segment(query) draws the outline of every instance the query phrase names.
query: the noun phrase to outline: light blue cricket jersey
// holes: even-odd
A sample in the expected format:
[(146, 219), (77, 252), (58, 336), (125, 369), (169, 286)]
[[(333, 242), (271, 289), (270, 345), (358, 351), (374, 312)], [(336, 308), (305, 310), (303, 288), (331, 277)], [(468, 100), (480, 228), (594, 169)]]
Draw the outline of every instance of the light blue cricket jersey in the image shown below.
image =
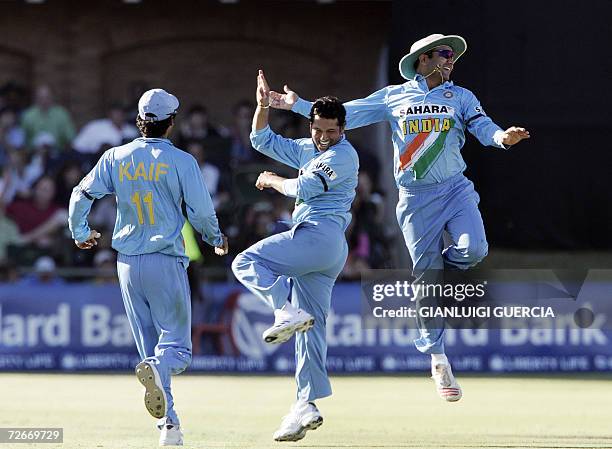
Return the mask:
[(80, 242), (86, 240), (91, 231), (86, 219), (94, 200), (109, 194), (115, 194), (117, 203), (117, 216), (112, 238), (112, 247), (119, 252), (128, 255), (150, 254), (156, 252), (186, 258), (184, 243), (181, 232), (185, 220), (183, 209), (192, 225), (209, 245), (218, 246), (222, 244), (222, 237), (210, 195), (205, 186), (200, 169), (193, 156), (173, 146), (169, 139), (140, 137), (125, 145), (109, 149), (102, 156), (90, 173), (73, 189), (69, 207), (69, 225), (73, 238)]
[[(347, 113), (347, 129), (352, 129), (387, 120), (391, 128), (394, 151), (394, 170), (397, 186), (439, 183), (465, 170), (466, 165), (460, 153), (465, 141), (465, 128), (474, 135), (483, 145), (507, 148), (501, 143), (503, 130), (488, 117), (473, 93), (448, 81), (429, 91), (426, 81), (420, 74), (401, 85), (388, 86), (364, 98), (344, 103)], [(313, 103), (299, 99), (293, 107), (293, 111), (308, 117)]]
[(334, 145), (322, 152), (317, 149), (310, 137), (296, 140), (285, 138), (275, 133), (268, 126), (258, 131), (253, 131), (250, 136), (253, 147), (262, 153), (291, 167), (298, 169), (296, 205), (292, 216), (295, 223), (306, 221), (316, 221), (322, 218), (335, 220), (345, 231), (351, 220), (350, 210), (358, 180), (359, 161), (357, 153), (351, 144), (343, 137)]

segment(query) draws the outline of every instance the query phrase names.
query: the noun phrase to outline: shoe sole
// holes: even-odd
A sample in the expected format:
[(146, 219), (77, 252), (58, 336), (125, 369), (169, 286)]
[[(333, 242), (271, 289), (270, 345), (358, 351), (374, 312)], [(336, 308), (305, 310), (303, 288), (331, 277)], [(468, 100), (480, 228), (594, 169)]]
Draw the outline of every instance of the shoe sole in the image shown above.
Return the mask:
[(143, 361), (136, 366), (135, 371), (137, 377), (139, 381), (145, 388), (144, 403), (147, 410), (152, 416), (159, 419), (165, 416), (166, 410), (166, 399), (164, 390), (157, 385), (162, 383), (158, 378), (158, 374), (149, 363)]
[(319, 416), (313, 420), (300, 428), (296, 433), (292, 434), (284, 435), (273, 439), (279, 442), (298, 441), (302, 439), (306, 436), (306, 432), (309, 430), (315, 430), (319, 428), (323, 423), (323, 416)]
[(455, 402), (459, 401), (462, 397), (462, 392), (460, 389), (454, 388), (444, 388), (440, 390), (438, 390), (438, 392), (439, 396), (444, 400), (448, 402)]
[(304, 321), (296, 324), (292, 326), (288, 326), (274, 333), (272, 333), (264, 337), (264, 342), (272, 344), (278, 344), (283, 343), (287, 341), (297, 332), (306, 332), (313, 327), (315, 322), (314, 317), (312, 317)]

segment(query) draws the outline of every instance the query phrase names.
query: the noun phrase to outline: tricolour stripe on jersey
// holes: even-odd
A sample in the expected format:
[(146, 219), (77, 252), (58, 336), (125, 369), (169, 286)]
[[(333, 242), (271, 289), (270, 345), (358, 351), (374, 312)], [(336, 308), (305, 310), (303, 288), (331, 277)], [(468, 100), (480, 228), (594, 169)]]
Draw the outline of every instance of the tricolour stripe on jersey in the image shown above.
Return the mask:
[[(412, 141), (407, 144), (405, 149), (400, 158), (400, 169), (403, 170), (411, 164), (413, 157), (419, 149), (423, 144), (432, 131), (427, 132), (420, 132)], [(426, 120), (431, 120), (430, 118)]]
[[(448, 133), (448, 131), (442, 131), (437, 137), (433, 144), (419, 155), (418, 159), (414, 162), (413, 167), (416, 175), (416, 179), (422, 179), (426, 174), (442, 152)], [(450, 119), (450, 130), (454, 125), (454, 120)]]

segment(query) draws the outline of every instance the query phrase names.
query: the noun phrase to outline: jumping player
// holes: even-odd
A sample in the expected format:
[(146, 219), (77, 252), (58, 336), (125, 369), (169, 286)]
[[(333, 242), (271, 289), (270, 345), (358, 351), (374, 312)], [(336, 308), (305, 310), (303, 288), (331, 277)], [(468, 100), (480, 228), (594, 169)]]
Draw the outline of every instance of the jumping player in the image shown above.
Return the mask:
[(153, 89), (144, 93), (139, 101), (137, 123), (142, 136), (127, 144), (107, 150), (92, 170), (72, 191), (69, 208), (69, 226), (76, 244), (80, 249), (92, 249), (101, 234), (89, 228), (87, 220), (93, 201), (113, 193), (117, 199), (117, 217), (112, 238), (112, 246), (118, 253), (117, 265), (119, 282), (126, 311), (142, 362), (136, 366), (136, 375), (145, 388), (145, 406), (152, 416), (159, 418), (160, 445), (183, 445), (183, 437), (171, 392), (171, 376), (183, 372), (191, 362), (191, 316), (190, 295), (186, 272), (188, 264), (181, 232), (186, 216), (193, 227), (201, 233), (205, 241), (214, 247), (217, 255), (228, 254), (227, 240), (219, 230), (217, 217), (197, 163), (191, 155), (174, 147), (168, 138), (173, 126), (179, 103), (176, 97), (161, 89)]
[[(448, 268), (464, 270), (474, 266), (488, 254), (488, 248), (483, 223), (478, 207), (479, 199), (472, 182), (463, 175), (466, 165), (460, 153), (465, 141), (465, 129), (473, 134), (482, 144), (505, 149), (530, 136), (525, 128), (511, 127), (504, 131), (488, 117), (476, 97), (471, 91), (453, 84), (450, 78), (455, 62), (466, 52), (467, 44), (461, 36), (433, 34), (414, 43), (399, 64), (400, 75), (408, 81), (401, 85), (388, 86), (362, 99), (354, 100), (344, 104), (347, 111), (347, 130), (387, 120), (391, 128), (394, 151), (394, 173), (399, 192), (397, 218), (413, 263), (413, 272), (418, 282), (430, 276), (432, 272)], [(462, 395), (461, 389), (454, 377), (444, 349), (443, 328), (428, 328), (425, 323), (419, 322), (420, 338), (414, 342), (418, 350), (432, 356), (432, 374), (439, 395), (448, 402), (458, 401)], [(272, 107), (291, 110), (306, 116), (311, 106), (285, 85), (285, 93), (270, 92)], [(452, 242), (449, 246), (444, 247), (443, 235), (446, 231)]]
[(257, 189), (271, 188), (282, 194), (297, 199), (293, 215), (294, 225), (291, 230), (267, 238), (255, 244), (238, 255), (232, 263), (233, 272), (239, 281), (274, 309), (275, 318), (274, 325), (262, 334), (266, 342), (276, 344), (288, 341), (295, 332), (297, 399), (273, 436), (276, 441), (296, 441), (303, 438), (308, 430), (314, 430), (322, 424), (323, 419), (314, 401), (331, 395), (331, 388), (326, 369), (327, 344), (326, 339), (326, 318), (330, 309), (332, 288), (346, 261), (348, 249), (344, 233), (351, 219), (350, 208), (355, 195), (359, 164), (357, 153), (344, 136), (345, 109), (335, 97), (324, 97), (315, 101), (309, 112), (311, 138), (294, 140), (285, 138), (274, 133), (268, 125), (269, 87), (261, 70), (257, 79), (256, 97), (258, 106), (254, 115), (251, 139), (254, 148), (266, 155), (298, 170), (300, 175), (293, 179), (286, 179), (270, 172), (262, 172), (256, 182)]

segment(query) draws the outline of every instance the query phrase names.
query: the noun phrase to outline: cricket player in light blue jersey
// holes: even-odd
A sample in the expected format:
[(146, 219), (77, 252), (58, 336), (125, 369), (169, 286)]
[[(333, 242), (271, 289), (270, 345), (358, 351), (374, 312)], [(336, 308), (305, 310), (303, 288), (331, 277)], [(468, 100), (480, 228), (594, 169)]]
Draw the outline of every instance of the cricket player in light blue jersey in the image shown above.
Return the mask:
[(183, 437), (171, 392), (171, 375), (179, 374), (187, 368), (191, 361), (191, 323), (190, 294), (186, 273), (188, 263), (181, 231), (186, 215), (190, 223), (215, 250), (218, 255), (227, 255), (227, 240), (220, 231), (211, 198), (206, 188), (196, 160), (189, 154), (174, 147), (168, 138), (173, 126), (179, 103), (176, 97), (161, 89), (153, 89), (144, 93), (139, 101), (137, 123), (142, 136), (127, 144), (107, 150), (89, 174), (73, 189), (69, 207), (69, 226), (76, 244), (80, 249), (89, 249), (96, 245), (100, 234), (88, 227), (87, 218), (94, 200), (113, 193), (117, 202), (117, 216), (112, 238), (112, 247), (119, 252), (117, 263), (119, 282), (126, 311), (142, 362), (136, 366), (136, 376), (145, 388), (145, 406), (152, 416), (159, 418), (160, 445), (182, 445)]
[[(425, 278), (430, 283), (433, 272), (447, 268), (464, 270), (474, 266), (488, 254), (488, 247), (481, 215), (478, 208), (479, 198), (472, 183), (463, 175), (466, 165), (460, 153), (465, 141), (465, 130), (469, 131), (484, 145), (505, 149), (530, 136), (525, 128), (511, 127), (504, 131), (488, 117), (474, 94), (467, 89), (454, 85), (450, 78), (455, 62), (466, 52), (467, 44), (461, 36), (433, 34), (414, 43), (407, 55), (402, 58), (399, 67), (401, 75), (407, 80), (405, 84), (385, 87), (365, 98), (344, 103), (347, 113), (347, 130), (385, 121), (391, 126), (394, 151), (394, 173), (400, 196), (397, 208), (397, 218), (413, 263), (413, 271), (417, 282)], [(444, 350), (443, 328), (429, 328), (425, 323), (419, 322), (420, 338), (414, 341), (418, 350), (432, 356), (432, 374), (439, 396), (453, 403), (461, 398), (463, 392), (454, 377)], [(307, 116), (311, 105), (285, 86), (285, 93), (270, 92), (271, 104), (274, 108), (288, 109)], [(444, 233), (450, 238), (451, 245), (444, 247)]]
[(298, 170), (299, 174), (296, 178), (286, 179), (269, 172), (263, 172), (255, 183), (258, 189), (272, 188), (282, 194), (297, 199), (293, 215), (294, 226), (288, 231), (267, 238), (255, 244), (238, 255), (232, 265), (234, 274), (248, 289), (274, 309), (275, 318), (274, 325), (263, 333), (265, 342), (277, 344), (287, 341), (295, 333), (297, 400), (273, 436), (276, 441), (296, 441), (303, 438), (308, 430), (314, 430), (322, 424), (323, 419), (314, 401), (331, 395), (331, 388), (326, 369), (327, 344), (326, 339), (326, 319), (330, 308), (332, 288), (346, 261), (348, 249), (344, 233), (351, 220), (350, 208), (355, 195), (359, 165), (357, 153), (343, 135), (346, 110), (335, 97), (324, 97), (314, 102), (309, 112), (311, 138), (292, 140), (276, 134), (268, 126), (269, 86), (260, 70), (256, 96), (258, 105), (254, 116), (251, 140), (254, 148), (266, 155)]

